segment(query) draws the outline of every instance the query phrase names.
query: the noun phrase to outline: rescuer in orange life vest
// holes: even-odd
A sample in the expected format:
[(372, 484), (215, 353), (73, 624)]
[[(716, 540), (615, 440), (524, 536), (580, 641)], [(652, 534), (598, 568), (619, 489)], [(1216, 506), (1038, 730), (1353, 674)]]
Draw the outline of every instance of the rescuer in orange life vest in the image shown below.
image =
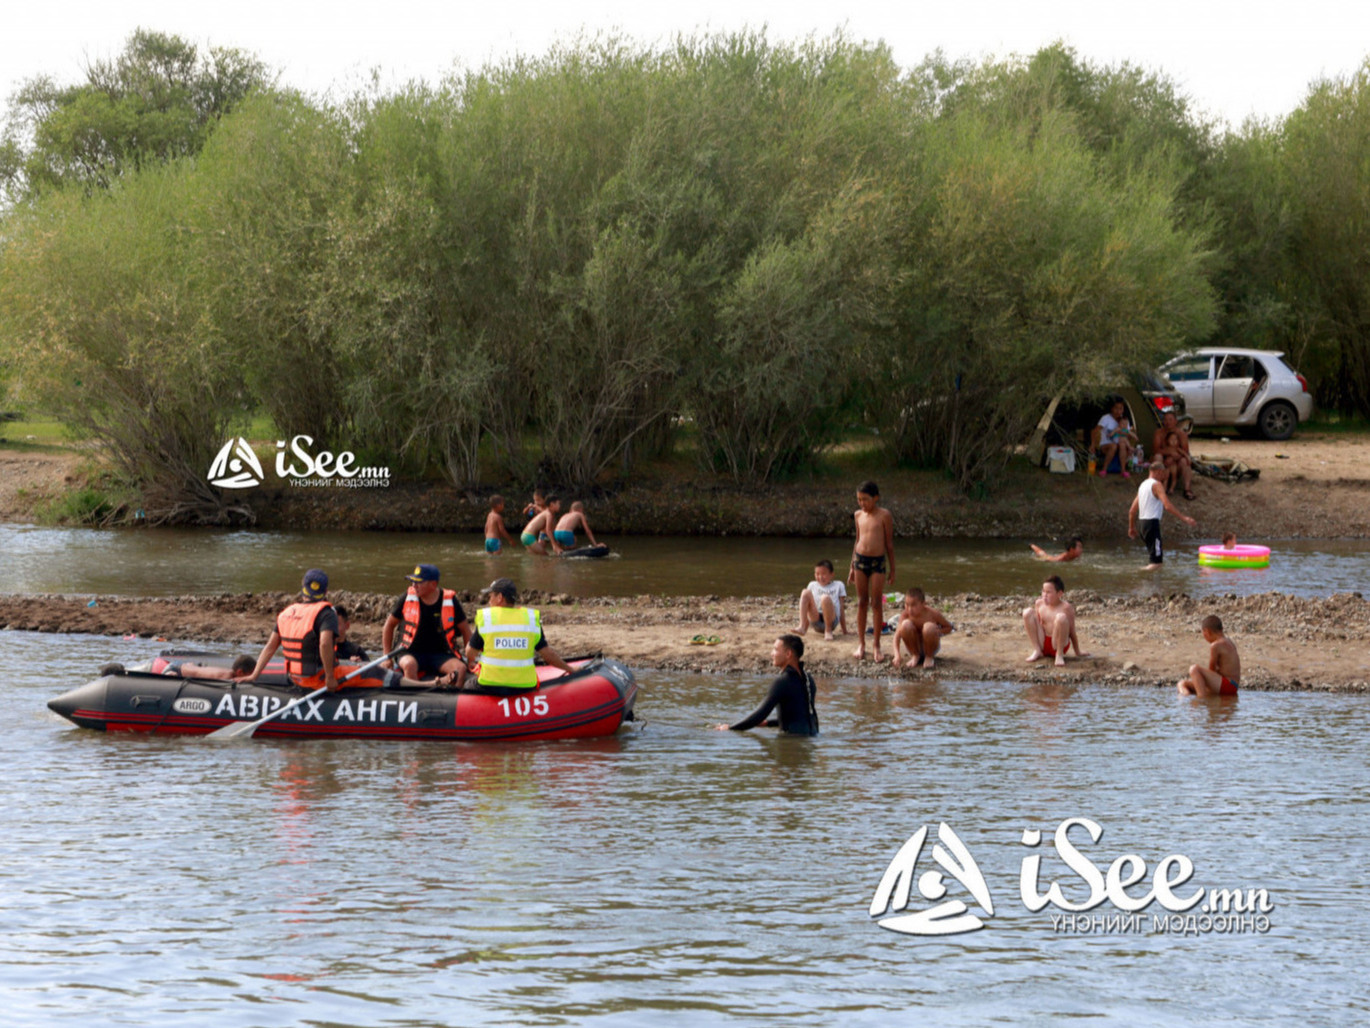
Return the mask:
[(468, 668), (459, 655), (472, 635), (472, 629), (454, 591), (439, 587), (440, 573), (436, 565), (418, 564), (406, 578), (411, 584), (406, 594), (397, 600), (384, 625), (382, 650), (387, 653), (392, 651), (396, 629), (402, 628), (400, 643), (403, 648), (395, 660), (404, 677), (417, 680), (424, 674), (439, 676), (443, 684), (462, 685)]
[(278, 648), (283, 651), (287, 673), (294, 683), (323, 671), (325, 685), (330, 692), (340, 688), (335, 673), (335, 639), (339, 628), (336, 612), (326, 597), (328, 589), (328, 577), (322, 570), (312, 569), (304, 574), (299, 599), (278, 614), (272, 634), (260, 653), (254, 670), (244, 681), (250, 683), (256, 681)]

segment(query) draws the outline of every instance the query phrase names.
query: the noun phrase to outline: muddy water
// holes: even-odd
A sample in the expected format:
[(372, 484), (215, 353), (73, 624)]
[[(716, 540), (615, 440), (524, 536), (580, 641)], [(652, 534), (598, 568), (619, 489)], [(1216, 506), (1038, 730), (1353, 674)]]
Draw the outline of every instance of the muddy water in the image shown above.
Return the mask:
[[(0, 593), (69, 592), (152, 596), (296, 589), (303, 568), (325, 567), (337, 589), (384, 591), (401, 588), (403, 574), (417, 562), (437, 563), (456, 588), (474, 588), (504, 574), (525, 587), (584, 595), (773, 595), (802, 589), (817, 559), (830, 558), (840, 570), (850, 558), (850, 539), (609, 537), (615, 555), (601, 560), (558, 560), (515, 551), (492, 557), (485, 554), (481, 538), (472, 535), (161, 530), (104, 531), (0, 525)], [(1139, 574), (1146, 557), (1141, 547), (1118, 544), (1090, 545), (1084, 559), (1060, 566), (1036, 561), (1025, 543), (977, 540), (899, 540), (897, 585), (919, 584), (931, 594), (1036, 592), (1044, 572), (1058, 570), (1069, 586), (1126, 594), (1187, 592), (1192, 595), (1277, 591), (1313, 597), (1370, 586), (1370, 544), (1363, 541), (1267, 541), (1276, 552), (1268, 569), (1236, 571), (1197, 567), (1195, 545), (1177, 545), (1160, 573)]]
[[(1370, 708), (1360, 697), (1260, 694), (1207, 704), (1156, 691), (969, 683), (821, 682), (818, 704), (825, 732), (814, 740), (717, 733), (704, 726), (749, 710), (762, 681), (642, 673), (641, 727), (606, 741), (512, 746), (261, 740), (239, 745), (112, 736), (72, 728), (43, 706), (105, 659), (149, 656), (154, 645), (0, 631), (10, 715), (1, 725), (0, 988), (10, 1025), (145, 1025), (755, 1024), (1056, 1024), (1069, 1015), (1132, 1025), (1363, 1024), (1370, 1004), (1362, 958), (1370, 951), (1364, 753)], [(1070, 836), (1101, 873), (1121, 854), (1136, 853), (1152, 872), (1163, 857), (1180, 852), (1196, 867), (1186, 887), (1267, 889), (1269, 932), (1180, 936), (1153, 930), (1149, 906), (1138, 931), (1064, 932), (1022, 903), (1018, 879), (1024, 855), (1042, 854), (1041, 889), (1059, 881), (1069, 903), (1089, 891), (1048, 844), (1029, 852), (1018, 839), (1082, 815), (1105, 828), (1094, 846), (1079, 828)], [(948, 822), (976, 861), (995, 907), (991, 918), (950, 874), (945, 898), (964, 900), (986, 927), (968, 935), (917, 939), (878, 928), (867, 912), (885, 867), (915, 830)], [(919, 875), (935, 867), (931, 840), (916, 865)], [(911, 911), (930, 907), (915, 890)], [(1117, 916), (1108, 900), (1093, 914)]]

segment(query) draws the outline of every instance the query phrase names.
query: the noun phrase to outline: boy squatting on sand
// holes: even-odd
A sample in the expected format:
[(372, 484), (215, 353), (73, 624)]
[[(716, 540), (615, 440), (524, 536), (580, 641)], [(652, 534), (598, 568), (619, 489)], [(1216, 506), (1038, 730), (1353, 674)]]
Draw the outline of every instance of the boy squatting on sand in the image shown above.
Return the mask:
[(918, 587), (912, 587), (907, 591), (895, 634), (892, 667), (900, 667), (900, 643), (910, 652), (905, 665), (910, 668), (920, 666), (924, 669), (932, 669), (935, 664), (934, 657), (939, 652), (941, 638), (955, 630), (953, 625), (939, 612), (926, 604), (924, 591)]
[(1064, 599), (1065, 587), (1059, 575), (1053, 575), (1044, 580), (1041, 594), (1033, 606), (1023, 609), (1023, 621), (1027, 635), (1034, 649), (1027, 659), (1029, 663), (1052, 656), (1056, 666), (1065, 666), (1064, 654), (1073, 646), (1078, 657), (1088, 657), (1081, 649), (1075, 626), (1076, 615), (1073, 605)]
[(1222, 621), (1215, 615), (1208, 615), (1201, 623), (1202, 636), (1210, 645), (1210, 659), (1207, 669), (1197, 664), (1190, 666), (1188, 678), (1177, 681), (1177, 690), (1180, 695), (1192, 695), (1202, 698), (1217, 696), (1237, 696), (1241, 670), (1240, 661), (1235, 645), (1224, 635)]
[[(884, 623), (883, 595), (886, 584), (893, 586), (895, 579), (895, 560), (893, 550), (893, 520), (889, 511), (879, 506), (879, 489), (874, 481), (866, 481), (856, 491), (859, 508), (854, 514), (856, 538), (848, 581), (855, 583), (858, 600), (857, 630), (860, 644), (852, 656), (859, 660), (866, 658), (865, 637), (868, 612), (873, 614), (874, 636), (874, 661), (881, 662), (881, 633)], [(885, 568), (888, 559), (888, 576)]]

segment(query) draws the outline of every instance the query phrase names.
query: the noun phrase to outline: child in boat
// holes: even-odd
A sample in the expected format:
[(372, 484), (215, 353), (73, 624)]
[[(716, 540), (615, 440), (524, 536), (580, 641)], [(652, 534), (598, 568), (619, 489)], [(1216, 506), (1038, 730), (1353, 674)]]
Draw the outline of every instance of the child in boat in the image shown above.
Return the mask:
[(555, 496), (547, 497), (545, 508), (537, 514), (524, 526), (520, 538), (521, 542), (529, 552), (546, 556), (549, 543), (555, 553), (560, 554), (563, 548), (553, 536), (557, 519), (561, 507), (559, 498)]
[(162, 671), (162, 675), (207, 680), (238, 681), (251, 675), (256, 663), (252, 658), (241, 654), (233, 662), (230, 668), (225, 668), (188, 662), (171, 663)]
[(513, 544), (513, 540), (507, 530), (503, 516), (505, 501), (501, 495), (497, 494), (491, 497), (490, 506), (485, 523), (484, 529), (485, 539), (484, 544), (486, 553), (492, 555), (500, 553), (503, 543)]
[(338, 630), (335, 640), (335, 652), (338, 660), (368, 660), (368, 654), (359, 644), (347, 638), (350, 628), (350, 618), (349, 611), (343, 606), (334, 603), (334, 607), (338, 620)]
[(1210, 647), (1210, 660), (1206, 668), (1196, 664), (1190, 667), (1188, 677), (1177, 682), (1177, 690), (1180, 695), (1192, 695), (1200, 698), (1237, 695), (1241, 670), (1240, 659), (1234, 643), (1225, 636), (1220, 618), (1210, 614), (1201, 621), (1201, 634)]
[(1073, 535), (1064, 551), (1055, 555), (1049, 554), (1042, 548), (1034, 544), (1029, 545), (1037, 558), (1052, 562), (1067, 562), (1077, 560), (1083, 553), (1083, 543), (1081, 537)]
[(900, 667), (900, 644), (910, 653), (905, 666), (912, 668), (919, 666), (930, 671), (935, 665), (934, 657), (940, 651), (940, 638), (954, 631), (954, 626), (938, 611), (926, 604), (924, 591), (918, 587), (912, 587), (906, 592), (898, 626), (895, 633), (892, 667)]
[(859, 661), (866, 658), (865, 634), (868, 614), (872, 616), (875, 632), (873, 660), (881, 661), (880, 635), (884, 624), (884, 589), (887, 583), (892, 586), (895, 578), (895, 559), (893, 551), (893, 521), (891, 513), (879, 505), (879, 490), (875, 482), (867, 481), (857, 489), (859, 509), (853, 513), (856, 537), (848, 581), (855, 584), (858, 600), (857, 630), (860, 644), (852, 656)]
[(1237, 537), (1234, 533), (1228, 532), (1223, 535), (1221, 542), (1224, 549), (1235, 549), (1237, 545)]
[(831, 562), (825, 559), (819, 561), (814, 567), (814, 578), (801, 593), (799, 606), (800, 624), (796, 631), (801, 636), (806, 634), (811, 624), (820, 627), (824, 632), (825, 641), (833, 641), (833, 629), (839, 625), (843, 635), (847, 635), (844, 604), (847, 596), (844, 583), (834, 579), (834, 570)]
[(585, 516), (583, 505), (580, 501), (574, 501), (569, 511), (557, 520), (552, 536), (556, 543), (565, 550), (574, 549), (577, 544), (575, 532), (578, 528), (584, 532), (592, 546), (598, 545)]

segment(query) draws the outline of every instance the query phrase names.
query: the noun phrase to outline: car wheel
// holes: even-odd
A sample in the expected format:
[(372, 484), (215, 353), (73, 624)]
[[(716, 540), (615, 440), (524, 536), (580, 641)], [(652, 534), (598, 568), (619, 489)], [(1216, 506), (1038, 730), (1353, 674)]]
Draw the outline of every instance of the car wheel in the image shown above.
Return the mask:
[(1277, 401), (1268, 404), (1262, 409), (1258, 419), (1258, 426), (1263, 438), (1278, 442), (1292, 437), (1298, 422), (1297, 412), (1292, 406), (1284, 402)]

